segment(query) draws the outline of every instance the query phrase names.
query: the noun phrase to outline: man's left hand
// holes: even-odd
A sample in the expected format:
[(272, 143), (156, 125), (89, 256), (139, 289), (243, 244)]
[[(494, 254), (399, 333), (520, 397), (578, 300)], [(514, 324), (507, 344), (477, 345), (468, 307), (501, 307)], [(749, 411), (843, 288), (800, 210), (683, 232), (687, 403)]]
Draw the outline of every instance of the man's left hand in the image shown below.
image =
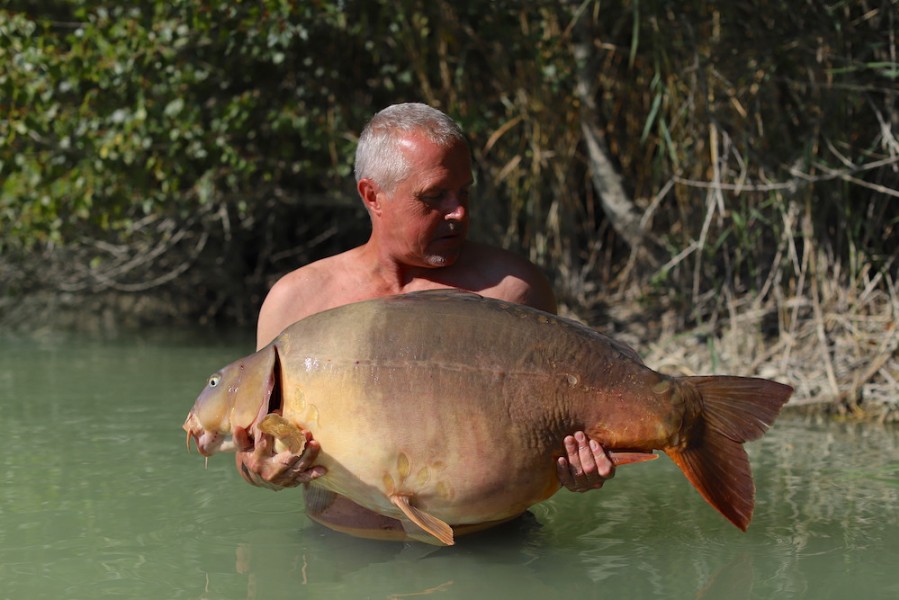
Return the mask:
[(583, 432), (578, 431), (574, 435), (566, 436), (563, 442), (567, 457), (560, 457), (557, 462), (557, 473), (561, 484), (572, 492), (584, 492), (601, 488), (607, 480), (613, 478), (615, 469), (611, 460), (601, 446), (593, 440), (588, 440)]

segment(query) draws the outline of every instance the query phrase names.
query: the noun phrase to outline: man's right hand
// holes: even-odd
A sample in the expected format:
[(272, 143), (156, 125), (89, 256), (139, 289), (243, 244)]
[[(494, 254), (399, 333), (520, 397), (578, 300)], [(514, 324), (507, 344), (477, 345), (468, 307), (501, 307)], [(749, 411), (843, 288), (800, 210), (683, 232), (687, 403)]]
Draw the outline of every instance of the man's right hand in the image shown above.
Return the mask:
[(254, 438), (250, 437), (246, 430), (238, 429), (234, 431), (234, 437), (238, 450), (236, 456), (236, 465), (243, 478), (250, 484), (277, 491), (307, 483), (325, 474), (326, 468), (319, 466), (312, 466), (320, 450), (319, 443), (311, 438), (311, 433), (306, 432), (307, 443), (301, 454), (294, 454), (288, 450), (275, 454), (273, 436), (260, 432), (254, 424), (253, 429)]

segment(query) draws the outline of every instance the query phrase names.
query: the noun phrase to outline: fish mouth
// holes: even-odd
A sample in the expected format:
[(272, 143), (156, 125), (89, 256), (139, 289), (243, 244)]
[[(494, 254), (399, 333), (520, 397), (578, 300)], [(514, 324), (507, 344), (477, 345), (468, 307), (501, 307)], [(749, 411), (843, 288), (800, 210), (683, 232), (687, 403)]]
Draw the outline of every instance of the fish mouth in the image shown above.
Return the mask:
[(230, 434), (208, 431), (204, 429), (195, 415), (191, 412), (182, 427), (187, 432), (186, 441), (188, 452), (190, 451), (193, 444), (201, 456), (207, 458), (218, 452), (225, 452), (237, 449), (232, 434)]

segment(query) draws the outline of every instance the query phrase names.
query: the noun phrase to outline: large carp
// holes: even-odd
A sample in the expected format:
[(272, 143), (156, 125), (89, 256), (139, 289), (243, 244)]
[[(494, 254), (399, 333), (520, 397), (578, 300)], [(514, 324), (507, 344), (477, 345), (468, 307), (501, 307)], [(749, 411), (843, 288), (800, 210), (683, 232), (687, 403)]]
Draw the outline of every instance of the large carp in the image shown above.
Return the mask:
[(769, 428), (793, 389), (770, 380), (724, 376), (668, 377), (648, 368), (631, 349), (577, 322), (530, 308), (462, 292), (429, 291), (363, 301), (315, 314), (288, 327), (271, 344), (213, 374), (182, 425), (203, 456), (234, 448), (233, 432), (264, 421), (263, 429), (290, 443), (291, 430), (308, 430), (322, 447), (316, 463), (328, 471), (309, 485), (341, 494), (369, 509), (402, 520), (408, 536), (437, 544), (453, 544), (453, 527), (505, 521), (553, 495), (560, 488), (555, 465), (565, 436), (581, 429), (615, 456), (660, 450), (669, 455), (705, 499), (741, 530), (749, 525), (754, 503), (754, 486), (743, 442), (758, 438)]

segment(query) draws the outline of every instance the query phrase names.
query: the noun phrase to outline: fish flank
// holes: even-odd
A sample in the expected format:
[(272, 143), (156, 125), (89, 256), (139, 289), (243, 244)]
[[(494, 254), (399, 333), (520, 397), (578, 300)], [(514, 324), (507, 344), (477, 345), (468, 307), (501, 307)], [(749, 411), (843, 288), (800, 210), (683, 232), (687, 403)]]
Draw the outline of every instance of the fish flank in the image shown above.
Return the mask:
[(396, 465), (398, 474), (401, 481), (406, 479), (409, 475), (411, 471), (411, 467), (409, 459), (407, 455), (403, 452), (399, 452), (397, 459), (397, 465)]

